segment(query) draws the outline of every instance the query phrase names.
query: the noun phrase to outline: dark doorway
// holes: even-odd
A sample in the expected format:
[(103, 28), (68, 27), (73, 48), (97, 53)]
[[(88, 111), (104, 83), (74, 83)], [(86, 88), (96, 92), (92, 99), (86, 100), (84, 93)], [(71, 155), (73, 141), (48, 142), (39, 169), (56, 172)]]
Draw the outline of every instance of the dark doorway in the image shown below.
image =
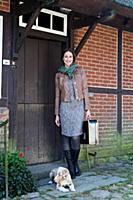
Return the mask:
[(42, 163), (49, 162), (61, 159), (61, 144), (59, 131), (56, 127), (54, 123), (54, 78), (56, 70), (60, 63), (61, 51), (62, 42), (55, 41), (34, 39), (32, 38), (27, 38), (24, 44), (19, 53), (19, 58), (17, 63), (18, 69), (17, 68), (18, 74), (17, 78), (18, 83), (17, 116), (17, 143), (18, 147), (25, 153), (25, 155), (31, 164), (36, 163)]

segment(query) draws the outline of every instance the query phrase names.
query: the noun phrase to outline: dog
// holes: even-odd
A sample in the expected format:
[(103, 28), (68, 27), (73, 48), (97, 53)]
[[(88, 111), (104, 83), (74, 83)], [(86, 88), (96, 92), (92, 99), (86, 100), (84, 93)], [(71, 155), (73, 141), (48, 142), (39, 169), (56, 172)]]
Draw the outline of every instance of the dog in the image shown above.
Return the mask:
[(49, 175), (50, 179), (51, 179), (51, 183), (56, 183), (56, 189), (63, 192), (67, 192), (71, 191), (74, 192), (76, 191), (70, 175), (70, 173), (68, 169), (64, 167), (59, 167), (57, 168), (56, 168), (52, 170), (51, 171)]

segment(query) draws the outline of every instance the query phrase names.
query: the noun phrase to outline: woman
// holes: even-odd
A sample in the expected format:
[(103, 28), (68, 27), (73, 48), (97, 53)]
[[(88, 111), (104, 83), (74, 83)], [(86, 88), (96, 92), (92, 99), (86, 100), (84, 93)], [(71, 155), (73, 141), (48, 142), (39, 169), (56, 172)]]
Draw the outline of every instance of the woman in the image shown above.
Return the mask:
[(58, 127), (61, 125), (61, 130), (63, 146), (64, 153), (68, 166), (71, 176), (74, 180), (75, 177), (80, 175), (81, 173), (78, 163), (78, 158), (80, 150), (80, 136), (82, 133), (82, 126), (84, 118), (84, 114), (86, 114), (86, 119), (90, 118), (90, 114), (88, 98), (88, 92), (87, 81), (86, 76), (84, 71), (74, 63), (75, 61), (75, 57), (73, 52), (69, 49), (68, 49), (63, 52), (62, 58), (63, 64), (58, 70), (55, 77), (55, 122)]

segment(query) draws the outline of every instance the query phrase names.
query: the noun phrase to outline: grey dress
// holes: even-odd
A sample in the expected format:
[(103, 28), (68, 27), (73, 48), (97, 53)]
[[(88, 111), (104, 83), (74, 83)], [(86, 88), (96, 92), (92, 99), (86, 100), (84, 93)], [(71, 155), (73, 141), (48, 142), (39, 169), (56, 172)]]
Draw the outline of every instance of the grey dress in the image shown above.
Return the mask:
[(69, 102), (61, 102), (60, 107), (60, 111), (61, 129), (61, 134), (67, 136), (71, 137), (73, 136), (77, 136), (82, 134), (82, 128), (84, 117), (84, 100), (77, 101), (75, 98), (75, 93), (73, 83), (73, 79), (69, 79), (68, 83), (70, 91), (70, 97), (71, 97)]

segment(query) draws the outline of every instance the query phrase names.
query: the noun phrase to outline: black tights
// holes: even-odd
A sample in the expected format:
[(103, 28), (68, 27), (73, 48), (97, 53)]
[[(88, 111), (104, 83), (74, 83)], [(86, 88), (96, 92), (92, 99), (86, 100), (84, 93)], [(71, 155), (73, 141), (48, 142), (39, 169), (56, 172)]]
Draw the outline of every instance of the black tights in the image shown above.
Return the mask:
[(63, 149), (63, 150), (67, 151), (65, 150), (71, 150), (71, 149), (75, 150), (79, 150), (80, 148), (80, 136), (75, 136), (69, 137), (62, 135)]

